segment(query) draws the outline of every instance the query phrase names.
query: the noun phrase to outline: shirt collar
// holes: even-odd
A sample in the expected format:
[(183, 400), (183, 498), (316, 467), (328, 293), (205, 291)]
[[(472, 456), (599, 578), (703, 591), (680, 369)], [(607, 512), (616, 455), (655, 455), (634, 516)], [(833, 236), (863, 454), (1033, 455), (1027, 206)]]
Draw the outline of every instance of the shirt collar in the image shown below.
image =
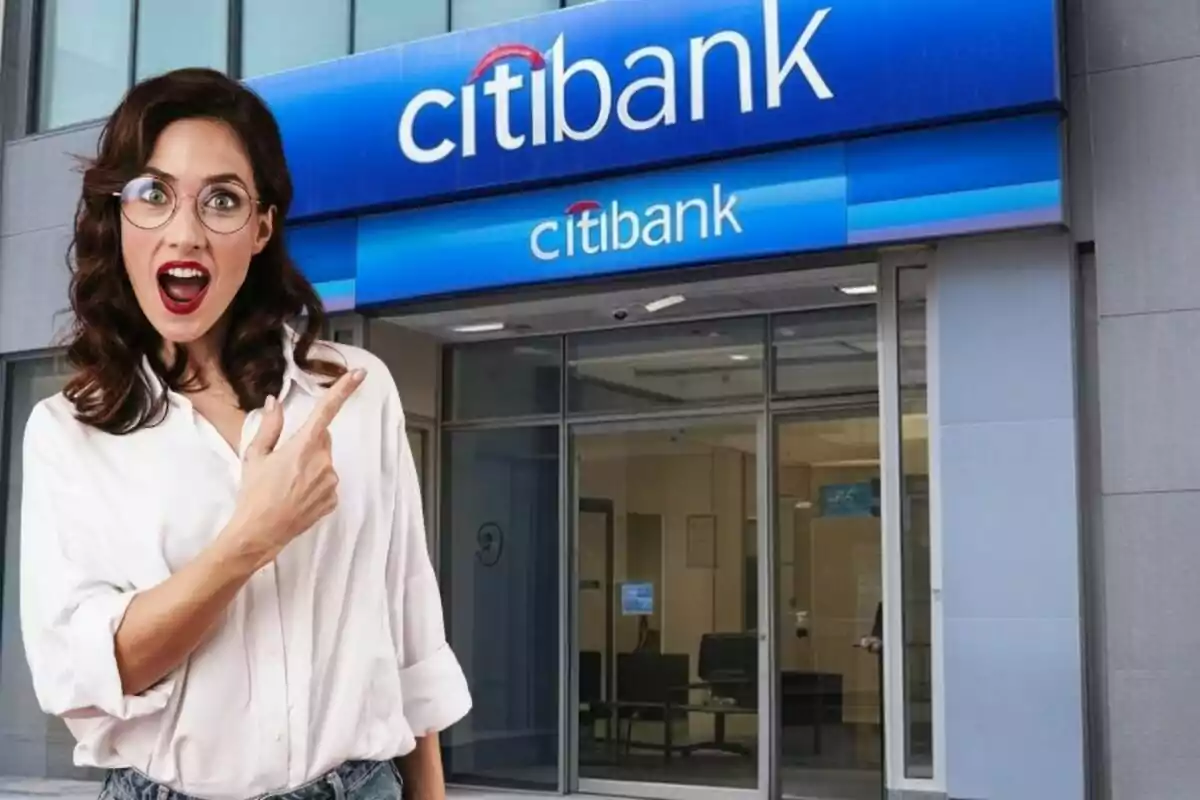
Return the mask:
[[(283, 328), (283, 350), (286, 364), (279, 394), (280, 401), (284, 398), (292, 385), (310, 394), (318, 394), (320, 386), (313, 376), (299, 367), (295, 361), (295, 347), (300, 335), (290, 326), (285, 324)], [(162, 379), (154, 370), (148, 356), (142, 356), (142, 371), (150, 386), (168, 394), (169, 399), (177, 399), (177, 394), (169, 390)]]
[(291, 326), (284, 324), (283, 329), (283, 347), (286, 363), (286, 367), (280, 393), (281, 400), (286, 393), (290, 385), (294, 384), (299, 388), (310, 394), (317, 394), (320, 388), (314, 376), (297, 366), (294, 355), (295, 346), (299, 339), (299, 335)]

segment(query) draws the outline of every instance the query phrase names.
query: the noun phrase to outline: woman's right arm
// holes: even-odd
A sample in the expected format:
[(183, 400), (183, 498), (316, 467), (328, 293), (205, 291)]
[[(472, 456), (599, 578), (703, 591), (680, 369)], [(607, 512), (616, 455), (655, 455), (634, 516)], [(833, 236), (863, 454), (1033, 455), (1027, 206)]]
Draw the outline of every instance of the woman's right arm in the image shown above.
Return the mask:
[(255, 572), (272, 561), (290, 541), (336, 508), (336, 483), (327, 428), (341, 406), (362, 381), (362, 374), (349, 373), (325, 394), (307, 422), (288, 441), (276, 447), (283, 424), (282, 408), (271, 402), (243, 464), (242, 487), (233, 517), (211, 545), (189, 564), (153, 588), (125, 593), (95, 574), (78, 539), (96, 526), (81, 503), (72, 503), (69, 470), (61, 469), (64, 453), (56, 452), (49, 412), (40, 408), (31, 419), (26, 437), (22, 535), (22, 628), (38, 698), (45, 711), (61, 716), (103, 715), (126, 719), (163, 708), (171, 686), (154, 691), (204, 640), (220, 616)]
[(252, 540), (252, 532), (237, 528), (242, 523), (232, 522), (214, 542), (194, 560), (162, 583), (135, 595), (129, 604), (114, 637), (115, 655), (124, 696), (140, 695), (160, 681), (186, 659), (206, 638), (216, 622), (260, 565), (261, 556), (236, 542)]

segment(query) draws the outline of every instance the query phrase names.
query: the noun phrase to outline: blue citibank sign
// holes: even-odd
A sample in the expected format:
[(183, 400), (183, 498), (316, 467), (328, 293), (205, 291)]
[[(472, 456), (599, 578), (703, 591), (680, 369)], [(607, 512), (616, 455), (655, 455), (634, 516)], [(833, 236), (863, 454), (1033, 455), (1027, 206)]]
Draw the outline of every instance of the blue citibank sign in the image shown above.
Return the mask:
[[(295, 220), (336, 218), (296, 232), (297, 257), (329, 294), (352, 292), (356, 304), (677, 263), (832, 246), (1045, 221), (1061, 210), (1056, 114), (1061, 110), (1060, 29), (1057, 0), (964, 3), (959, 0), (600, 0), (576, 8), (397, 46), (251, 81), (272, 106), (283, 131), (296, 189)], [(1011, 134), (1017, 154), (984, 153)], [(327, 262), (335, 257), (352, 261), (351, 270)], [(527, 190), (571, 182), (575, 187)]]

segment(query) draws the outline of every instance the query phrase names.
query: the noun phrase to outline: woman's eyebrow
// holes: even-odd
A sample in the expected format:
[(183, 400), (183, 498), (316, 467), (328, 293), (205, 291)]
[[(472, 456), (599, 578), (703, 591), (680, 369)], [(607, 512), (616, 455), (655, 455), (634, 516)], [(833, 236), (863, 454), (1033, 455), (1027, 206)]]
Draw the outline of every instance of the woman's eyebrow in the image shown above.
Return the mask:
[[(235, 182), (245, 187), (247, 184), (241, 176), (233, 172), (226, 172), (208, 176), (202, 180), (204, 184)], [(144, 171), (147, 173), (171, 183), (177, 183), (178, 179), (170, 173), (160, 169), (151, 166), (147, 166)]]
[(229, 172), (207, 176), (204, 180), (204, 184), (234, 182), (244, 186), (247, 184), (242, 177), (236, 173)]

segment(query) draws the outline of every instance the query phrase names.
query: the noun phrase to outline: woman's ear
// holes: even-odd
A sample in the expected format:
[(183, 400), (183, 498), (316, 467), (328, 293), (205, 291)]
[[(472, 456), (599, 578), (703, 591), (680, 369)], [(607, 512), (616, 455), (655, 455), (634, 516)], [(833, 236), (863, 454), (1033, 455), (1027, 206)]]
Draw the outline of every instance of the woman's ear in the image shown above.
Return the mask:
[(259, 255), (269, 242), (273, 233), (276, 208), (272, 206), (258, 216), (257, 228), (255, 232), (254, 254)]

